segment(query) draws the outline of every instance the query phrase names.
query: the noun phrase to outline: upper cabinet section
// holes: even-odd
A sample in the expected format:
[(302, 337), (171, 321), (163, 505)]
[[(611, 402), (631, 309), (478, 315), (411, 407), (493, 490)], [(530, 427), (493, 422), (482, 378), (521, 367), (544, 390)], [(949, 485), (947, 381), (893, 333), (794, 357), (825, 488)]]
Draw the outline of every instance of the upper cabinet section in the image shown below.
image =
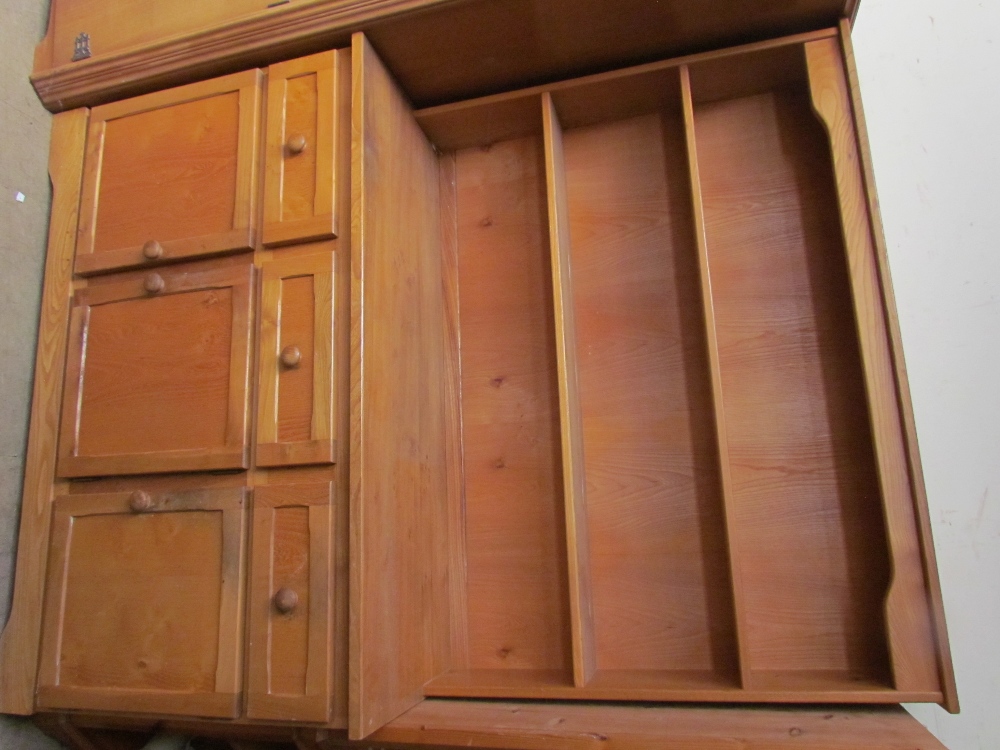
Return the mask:
[(82, 275), (160, 264), (170, 261), (251, 250), (254, 245), (256, 164), (262, 73), (254, 70), (95, 108), (92, 112), (86, 155), (75, 271)]
[(411, 102), (422, 107), (667, 57), (832, 26), (857, 12), (858, 0), (699, 0), (621, 0), (615, 3), (586, 0), (303, 0), (273, 4), (263, 0), (229, 0), (223, 3), (192, 3), (179, 0), (127, 0), (112, 4), (90, 0), (52, 0), (48, 33), (36, 50), (33, 83), (45, 107), (57, 111), (100, 103), (233, 70), (237, 66), (262, 65), (347, 44), (351, 32), (364, 31), (391, 69)]

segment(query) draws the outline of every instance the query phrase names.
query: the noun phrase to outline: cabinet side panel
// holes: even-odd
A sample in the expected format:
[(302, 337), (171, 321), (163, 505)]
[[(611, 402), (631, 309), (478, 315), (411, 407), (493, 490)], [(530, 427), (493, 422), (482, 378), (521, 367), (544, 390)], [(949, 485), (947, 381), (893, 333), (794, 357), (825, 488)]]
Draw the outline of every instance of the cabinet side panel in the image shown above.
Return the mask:
[(53, 195), (38, 344), (16, 566), (14, 594), (10, 617), (0, 643), (0, 713), (29, 714), (33, 710), (44, 582), (62, 389), (61, 384), (67, 341), (67, 327), (72, 293), (71, 282), (80, 197), (80, 187), (89, 114), (87, 110), (75, 110), (53, 118), (49, 169)]
[(744, 583), (750, 666), (762, 687), (819, 673), (883, 685), (888, 678), (888, 657), (880, 612), (890, 576), (888, 557), (884, 537), (878, 477), (874, 458), (834, 185), (825, 135), (813, 116), (806, 91), (783, 89), (696, 107), (695, 121), (706, 216), (707, 245), (715, 305), (736, 514), (733, 552)]
[(840, 27), (845, 69), (858, 141), (859, 159), (872, 227), (875, 246), (875, 254), (898, 393), (900, 414), (904, 430), (911, 485), (914, 495), (918, 530), (920, 537), (933, 621), (941, 682), (944, 695), (944, 706), (950, 713), (958, 713), (959, 705), (955, 675), (949, 643), (943, 600), (927, 504), (927, 498), (899, 325), (878, 199), (876, 191), (870, 149), (851, 39), (850, 23), (844, 18)]
[(445, 669), (448, 647), (447, 502), (443, 372), (444, 322), (437, 156), (414, 121), (410, 107), (362, 34), (354, 37), (353, 136), (351, 458), (351, 737), (360, 739), (422, 700), (423, 683)]

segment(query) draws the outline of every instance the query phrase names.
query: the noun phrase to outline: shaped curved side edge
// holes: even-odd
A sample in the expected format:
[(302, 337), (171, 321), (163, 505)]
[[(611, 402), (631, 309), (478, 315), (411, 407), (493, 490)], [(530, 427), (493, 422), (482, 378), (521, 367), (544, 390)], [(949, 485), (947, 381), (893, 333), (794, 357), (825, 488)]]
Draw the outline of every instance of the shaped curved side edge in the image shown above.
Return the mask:
[(25, 715), (33, 713), (51, 513), (51, 502), (54, 492), (63, 366), (65, 360), (68, 334), (67, 324), (72, 296), (72, 272), (89, 110), (80, 109), (56, 115), (53, 119), (49, 167), (53, 195), (38, 337), (27, 455), (25, 469), (13, 599), (10, 616), (0, 641), (0, 712)]

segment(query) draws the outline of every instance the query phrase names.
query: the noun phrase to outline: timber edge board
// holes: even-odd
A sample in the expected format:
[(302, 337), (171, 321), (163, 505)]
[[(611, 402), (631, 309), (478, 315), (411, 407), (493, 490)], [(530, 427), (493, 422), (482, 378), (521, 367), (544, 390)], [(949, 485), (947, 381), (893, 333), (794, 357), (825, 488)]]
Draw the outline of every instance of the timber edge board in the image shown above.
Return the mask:
[[(633, 706), (588, 706), (547, 703), (480, 702), (437, 700), (425, 701), (363, 741), (348, 741), (345, 732), (312, 727), (273, 726), (190, 720), (167, 721), (64, 713), (37, 714), (33, 720), (43, 731), (72, 748), (139, 747), (156, 732), (169, 732), (230, 741), (235, 749), (244, 742), (283, 743), (301, 750), (332, 750), (336, 748), (437, 747), (509, 748), (516, 750), (555, 746), (567, 750), (589, 750), (597, 744), (605, 748), (655, 747), (664, 750), (722, 750), (736, 746), (757, 750), (788, 747), (800, 750), (858, 749), (875, 750), (943, 750), (947, 749), (900, 706), (846, 708), (817, 706), (791, 711), (786, 708), (762, 707), (730, 709), (700, 706), (637, 707)], [(116, 736), (120, 744), (102, 744), (107, 735)]]
[[(418, 108), (673, 57), (833, 26), (857, 13), (859, 0), (808, 0), (791, 6), (763, 0), (719, 1), (713, 10), (687, 0), (629, 0), (606, 11), (594, 1), (586, 12), (567, 0), (548, 0), (544, 8), (517, 0), (307, 0), (235, 16), (224, 21), (157, 38), (152, 31), (150, 43), (101, 50), (103, 29), (122, 25), (121, 17), (94, 20), (102, 26), (85, 30), (97, 52), (94, 56), (66, 63), (67, 50), (54, 50), (63, 0), (52, 0), (48, 32), (36, 49), (32, 82), (43, 104), (52, 112), (97, 104), (345, 45), (354, 31), (365, 32)], [(533, 29), (524, 43), (508, 32), (512, 29)], [(504, 58), (484, 57), (483, 49), (506, 49)], [(680, 8), (686, 5), (697, 10), (688, 16)]]

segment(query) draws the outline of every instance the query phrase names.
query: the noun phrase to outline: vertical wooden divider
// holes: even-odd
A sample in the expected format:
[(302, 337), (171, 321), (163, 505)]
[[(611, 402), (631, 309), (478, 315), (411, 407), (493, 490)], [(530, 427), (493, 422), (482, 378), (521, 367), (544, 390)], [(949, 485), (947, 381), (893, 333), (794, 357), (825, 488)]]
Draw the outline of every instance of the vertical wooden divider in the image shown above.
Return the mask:
[(885, 602), (886, 627), (896, 689), (904, 691), (941, 690), (934, 657), (934, 635), (925, 592), (926, 586), (914, 512), (907, 457), (902, 438), (903, 433), (870, 221), (868, 216), (848, 87), (836, 37), (805, 44), (805, 54), (813, 107), (829, 135), (858, 334), (874, 446), (892, 564), (893, 576)]
[(568, 561), (574, 683), (576, 687), (585, 687), (596, 671), (596, 653), (593, 608), (590, 579), (582, 421), (578, 382), (570, 252), (570, 236), (562, 130), (551, 95), (547, 92), (542, 95), (542, 105), (550, 244), (553, 279), (553, 308), (555, 319), (563, 477)]
[(746, 612), (738, 554), (733, 482), (730, 467), (730, 461), (719, 352), (709, 260), (703, 198), (698, 160), (693, 101), (689, 68), (685, 64), (679, 68), (680, 77), (693, 213), (701, 283), (701, 295), (704, 315), (706, 342), (711, 378), (713, 404), (720, 476), (726, 522), (735, 625), (739, 660), (741, 686), (745, 689), (752, 688), (745, 618)]
[(445, 329), (444, 369), (447, 484), (449, 524), (448, 528), (450, 587), (451, 670), (467, 670), (469, 666), (469, 630), (468, 619), (465, 481), (462, 424), (461, 349), (459, 287), (459, 256), (457, 214), (457, 167), (454, 151), (439, 156), (439, 180), (441, 211), (442, 262), (442, 277), (444, 289)]

